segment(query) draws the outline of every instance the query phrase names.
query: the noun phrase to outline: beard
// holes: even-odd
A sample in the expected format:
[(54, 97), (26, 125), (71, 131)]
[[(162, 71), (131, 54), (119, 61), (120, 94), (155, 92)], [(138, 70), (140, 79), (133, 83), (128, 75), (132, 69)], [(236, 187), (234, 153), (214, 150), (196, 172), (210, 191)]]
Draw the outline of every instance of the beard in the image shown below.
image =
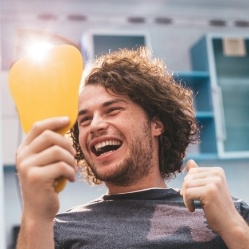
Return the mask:
[(153, 142), (151, 134), (150, 122), (146, 122), (143, 127), (141, 135), (135, 135), (131, 140), (129, 144), (129, 149), (130, 153), (125, 157), (121, 163), (117, 164), (111, 173), (107, 174), (100, 174), (97, 168), (87, 162), (96, 178), (101, 181), (114, 185), (119, 186), (128, 186), (134, 184), (144, 177), (148, 175), (151, 169), (151, 164), (153, 157)]

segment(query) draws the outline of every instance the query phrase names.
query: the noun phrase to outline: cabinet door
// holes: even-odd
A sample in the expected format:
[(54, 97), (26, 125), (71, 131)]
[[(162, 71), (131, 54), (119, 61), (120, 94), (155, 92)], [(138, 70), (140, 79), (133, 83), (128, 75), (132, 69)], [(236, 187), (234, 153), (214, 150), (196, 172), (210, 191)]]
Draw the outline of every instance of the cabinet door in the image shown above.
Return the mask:
[(221, 158), (249, 158), (249, 37), (238, 35), (218, 35), (208, 34), (200, 39), (191, 49), (192, 66), (194, 71), (208, 71), (210, 76), (210, 80), (212, 92), (212, 97), (216, 138), (218, 155)]
[(185, 85), (193, 91), (194, 99), (194, 106), (196, 114), (196, 118), (201, 128), (200, 133), (200, 144), (190, 145), (187, 150), (187, 158), (193, 158), (197, 160), (202, 159), (207, 159), (216, 158), (217, 154), (216, 139), (215, 135), (214, 120), (212, 101), (211, 95), (210, 78), (208, 72), (204, 71), (196, 71), (194, 72), (179, 72), (175, 75), (175, 79), (181, 84)]
[(249, 53), (249, 39), (244, 37), (209, 37), (208, 43), (209, 51), (209, 58), (211, 78), (213, 93), (214, 111), (216, 123), (217, 141), (218, 152), (220, 157), (227, 158), (249, 157)]

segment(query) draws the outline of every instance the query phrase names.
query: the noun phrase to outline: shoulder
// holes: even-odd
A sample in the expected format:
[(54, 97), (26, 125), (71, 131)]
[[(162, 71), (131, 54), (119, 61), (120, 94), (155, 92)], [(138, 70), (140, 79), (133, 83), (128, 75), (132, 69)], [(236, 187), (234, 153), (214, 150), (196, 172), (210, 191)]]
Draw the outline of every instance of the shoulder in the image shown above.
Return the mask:
[(234, 204), (237, 210), (245, 220), (249, 223), (249, 206), (246, 202), (241, 199), (240, 199), (233, 197), (232, 197)]
[(65, 211), (63, 211), (57, 214), (55, 218), (55, 222), (68, 216), (71, 217), (72, 214), (76, 214), (74, 215), (77, 216), (77, 214), (81, 214), (91, 210), (94, 207), (99, 206), (97, 205), (101, 203), (105, 200), (103, 200), (103, 196), (100, 197), (96, 199), (91, 201), (84, 204), (81, 204), (70, 208)]

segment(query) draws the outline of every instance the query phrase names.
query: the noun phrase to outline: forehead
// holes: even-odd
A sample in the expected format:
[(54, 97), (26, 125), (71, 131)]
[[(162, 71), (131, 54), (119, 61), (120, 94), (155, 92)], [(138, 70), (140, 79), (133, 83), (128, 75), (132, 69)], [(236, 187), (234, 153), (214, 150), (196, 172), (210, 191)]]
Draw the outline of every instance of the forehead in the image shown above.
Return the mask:
[(96, 84), (91, 84), (93, 85), (88, 85), (83, 88), (79, 96), (79, 107), (80, 109), (85, 108), (87, 108), (94, 105), (102, 104), (105, 102), (111, 101), (117, 99), (123, 100), (126, 102), (131, 102), (131, 101), (127, 96), (119, 95), (116, 94), (110, 90), (107, 91), (103, 86)]

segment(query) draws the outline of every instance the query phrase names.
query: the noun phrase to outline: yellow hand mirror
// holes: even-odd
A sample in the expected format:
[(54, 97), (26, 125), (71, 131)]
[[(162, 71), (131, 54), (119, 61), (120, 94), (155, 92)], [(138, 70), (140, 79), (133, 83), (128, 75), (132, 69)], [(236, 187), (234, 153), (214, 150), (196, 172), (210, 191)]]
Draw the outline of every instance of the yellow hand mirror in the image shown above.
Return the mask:
[[(21, 124), (24, 131), (26, 133), (30, 130), (34, 122), (52, 117), (61, 116), (68, 116), (70, 120), (70, 124), (66, 127), (58, 132), (63, 135), (73, 126), (77, 118), (78, 110), (78, 93), (83, 67), (83, 60), (80, 51), (72, 45), (59, 45), (48, 50), (42, 59), (37, 60), (31, 55), (22, 58), (15, 63), (12, 67), (9, 74), (9, 87), (18, 111)], [(55, 185), (55, 191), (59, 192), (66, 186), (66, 179), (60, 178)]]

